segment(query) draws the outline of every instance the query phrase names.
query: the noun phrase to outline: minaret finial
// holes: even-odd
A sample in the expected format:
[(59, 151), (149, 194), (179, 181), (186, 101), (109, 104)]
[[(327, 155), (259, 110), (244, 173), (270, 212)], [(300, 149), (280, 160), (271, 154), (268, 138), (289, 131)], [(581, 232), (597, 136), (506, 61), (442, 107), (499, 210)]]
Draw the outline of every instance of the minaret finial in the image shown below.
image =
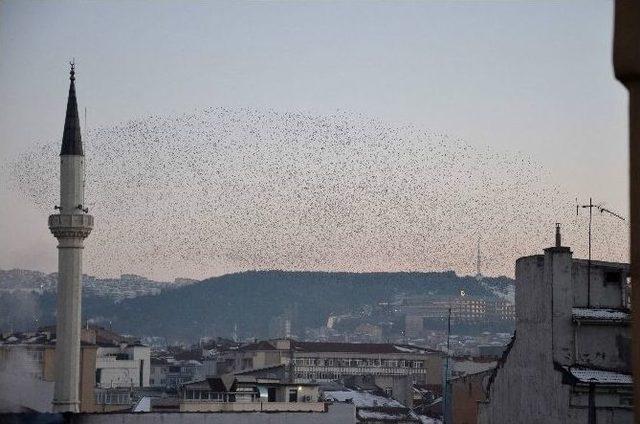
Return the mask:
[(75, 81), (75, 58), (71, 61), (69, 62), (70, 66), (70, 79), (71, 81)]

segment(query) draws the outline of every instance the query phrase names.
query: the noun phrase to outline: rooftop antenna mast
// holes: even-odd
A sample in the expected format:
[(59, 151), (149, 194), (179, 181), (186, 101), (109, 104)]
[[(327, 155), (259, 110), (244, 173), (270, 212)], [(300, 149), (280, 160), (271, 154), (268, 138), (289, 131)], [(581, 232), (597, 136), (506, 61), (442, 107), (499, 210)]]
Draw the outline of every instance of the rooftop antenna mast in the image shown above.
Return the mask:
[(587, 307), (591, 307), (591, 266), (592, 244), (592, 214), (594, 207), (601, 212), (599, 213), (606, 213), (620, 220), (625, 221), (625, 218), (618, 214), (610, 210), (605, 208), (600, 205), (594, 205), (591, 197), (589, 200), (589, 204), (585, 205), (580, 205), (576, 203), (576, 217), (579, 213), (579, 208), (589, 208), (588, 247), (588, 257), (587, 280)]

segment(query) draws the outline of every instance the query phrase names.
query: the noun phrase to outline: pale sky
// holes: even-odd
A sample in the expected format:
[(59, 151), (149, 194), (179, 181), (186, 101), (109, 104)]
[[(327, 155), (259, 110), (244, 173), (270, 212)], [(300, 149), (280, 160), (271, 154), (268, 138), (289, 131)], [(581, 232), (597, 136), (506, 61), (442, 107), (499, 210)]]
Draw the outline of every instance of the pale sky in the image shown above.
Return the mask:
[[(68, 60), (76, 58), (78, 97), (81, 113), (88, 108), (88, 128), (112, 128), (127, 121), (192, 112), (212, 107), (248, 108), (325, 115), (342, 109), (397, 125), (410, 124), (466, 141), (469, 145), (527, 157), (544, 167), (554, 185), (585, 203), (589, 196), (627, 215), (626, 91), (614, 80), (611, 62), (613, 2), (594, 1), (554, 2), (209, 2), (31, 2), (5, 1), (0, 4), (0, 163), (4, 169), (0, 174), (0, 268), (20, 267), (54, 272), (56, 264), (55, 241), (46, 228), (47, 213), (8, 187), (7, 166), (19, 155), (34, 150), (39, 143), (60, 143), (68, 85)], [(533, 253), (545, 246), (531, 246)]]

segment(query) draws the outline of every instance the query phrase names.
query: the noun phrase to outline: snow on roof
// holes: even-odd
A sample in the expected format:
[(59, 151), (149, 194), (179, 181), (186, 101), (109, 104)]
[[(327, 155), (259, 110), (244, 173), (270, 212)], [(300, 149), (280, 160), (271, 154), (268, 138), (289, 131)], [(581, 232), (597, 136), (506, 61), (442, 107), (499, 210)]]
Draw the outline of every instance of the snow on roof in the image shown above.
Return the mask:
[(589, 320), (612, 321), (626, 321), (630, 320), (630, 315), (627, 311), (614, 309), (602, 308), (573, 308), (572, 315), (574, 320)]
[(610, 371), (581, 367), (570, 367), (568, 370), (579, 382), (584, 383), (609, 384), (617, 385), (622, 384), (631, 384), (633, 383), (631, 375)]
[(426, 416), (420, 415), (419, 415), (416, 417), (420, 420), (421, 424), (441, 424), (442, 422), (440, 420)]
[(396, 422), (411, 418), (408, 413), (400, 410), (390, 411), (379, 411), (375, 410), (359, 409), (357, 412), (358, 417), (362, 420), (384, 420)]
[(150, 412), (151, 410), (151, 397), (147, 396), (143, 396), (135, 406), (133, 410), (133, 412)]
[(397, 350), (401, 352), (414, 353), (424, 353), (425, 350), (417, 347), (413, 347), (397, 345), (392, 346)]
[(360, 392), (348, 389), (344, 390), (334, 391), (324, 391), (324, 400), (338, 402), (346, 402), (349, 400), (357, 407), (403, 407), (405, 406), (393, 399), (364, 392)]

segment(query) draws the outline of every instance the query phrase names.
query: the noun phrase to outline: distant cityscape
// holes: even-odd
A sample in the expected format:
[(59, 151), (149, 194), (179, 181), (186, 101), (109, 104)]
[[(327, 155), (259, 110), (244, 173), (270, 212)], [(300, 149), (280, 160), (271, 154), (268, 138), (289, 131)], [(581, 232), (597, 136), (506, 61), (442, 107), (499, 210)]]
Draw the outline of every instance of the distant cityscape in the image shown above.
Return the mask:
[[(269, 338), (238, 337), (238, 321), (229, 337), (202, 337), (192, 343), (172, 343), (160, 334), (123, 335), (114, 330), (86, 322), (82, 328), (81, 382), (79, 412), (217, 413), (222, 412), (242, 414), (268, 411), (281, 414), (318, 413), (331, 422), (380, 423), (440, 423), (448, 414), (450, 423), (492, 423), (505, 416), (517, 423), (523, 395), (538, 402), (550, 402), (542, 410), (563, 416), (578, 416), (590, 404), (596, 413), (615, 417), (615, 422), (630, 422), (631, 401), (628, 264), (573, 259), (570, 249), (559, 245), (546, 249), (543, 255), (519, 258), (516, 270), (517, 285), (499, 289), (500, 296), (431, 296), (396, 294), (390, 299), (347, 313), (329, 313), (322, 326), (294, 334), (296, 313), (286, 313), (269, 319)], [(56, 365), (54, 358), (56, 333), (53, 325), (27, 331), (5, 332), (0, 336), (0, 375), (10, 378), (13, 390), (4, 394), (3, 401), (42, 411), (50, 408)], [(511, 381), (529, 373), (529, 369), (542, 370), (537, 378), (559, 395), (560, 404), (539, 393), (536, 385), (510, 391)], [(479, 321), (514, 326), (518, 332), (476, 331)], [(32, 278), (23, 284), (13, 283), (5, 296), (28, 290), (37, 280)], [(551, 274), (544, 272), (552, 262), (564, 272)], [(450, 333), (442, 326), (449, 318), (458, 328)], [(517, 315), (508, 297), (514, 293), (519, 306)], [(491, 286), (490, 280), (473, 278), (478, 285)], [(39, 394), (22, 399), (25, 390)], [(584, 285), (588, 267), (590, 288)], [(13, 275), (37, 275), (22, 270)], [(143, 295), (157, 297), (156, 292)], [(118, 304), (111, 296), (108, 302)]]
[[(396, 173), (384, 161), (398, 155), (391, 146), (407, 142), (397, 135), (389, 137), (371, 120), (376, 150), (369, 163), (358, 150), (345, 154), (353, 136), (347, 125), (322, 123), (323, 130), (336, 146), (328, 166), (317, 164), (312, 154), (290, 158), (294, 167), (281, 166), (279, 137), (249, 139), (223, 146), (215, 132), (199, 139), (240, 157), (232, 173), (213, 169), (219, 155), (191, 146), (198, 154), (182, 165), (207, 177), (180, 191), (170, 183), (153, 181), (164, 206), (170, 209), (174, 220), (162, 230), (172, 243), (155, 240), (151, 251), (191, 267), (192, 275), (227, 261), (240, 270), (200, 280), (181, 278), (159, 282), (131, 273), (108, 279), (83, 274), (87, 262), (107, 261), (122, 235), (132, 231), (131, 221), (118, 219), (117, 211), (129, 211), (143, 240), (157, 215), (149, 196), (142, 211), (124, 200), (115, 207), (115, 225), (96, 203), (107, 203), (91, 185), (99, 180), (116, 189), (113, 198), (123, 198), (123, 182), (84, 174), (93, 152), (83, 140), (76, 87), (76, 61), (69, 61), (68, 96), (59, 156), (43, 149), (48, 165), (59, 164), (58, 193), (38, 236), (47, 228), (56, 240), (57, 274), (22, 269), (0, 270), (0, 422), (15, 424), (556, 424), (629, 424), (640, 421), (634, 408), (640, 401), (640, 351), (637, 347), (639, 286), (635, 273), (640, 261), (640, 160), (640, 2), (615, 2), (613, 60), (615, 76), (629, 91), (630, 212), (628, 217), (590, 198), (569, 208), (588, 213), (586, 257), (577, 257), (574, 229), (564, 234), (563, 214), (550, 209), (543, 226), (517, 207), (512, 211), (523, 216), (495, 216), (503, 207), (537, 202), (543, 194), (530, 190), (517, 167), (507, 185), (497, 185), (484, 172), (463, 171), (477, 181), (457, 192), (448, 187), (463, 176), (446, 172), (458, 160), (444, 146), (432, 176), (442, 180), (441, 193), (428, 193), (432, 182), (406, 178), (425, 169), (425, 156), (408, 154)], [(593, 213), (613, 219), (630, 237), (630, 261), (594, 253)], [(250, 32), (228, 33), (220, 43), (239, 56), (216, 50), (211, 63), (225, 71), (225, 61), (261, 64), (232, 39), (248, 37), (274, 63), (284, 58), (265, 42), (273, 34), (256, 27)], [(489, 231), (515, 243), (517, 253), (495, 269), (514, 269), (513, 277), (483, 275), (483, 249), (499, 251), (503, 246), (480, 243)], [(517, 46), (517, 57), (492, 68), (511, 67), (517, 80), (540, 91), (538, 82), (514, 65), (532, 52), (526, 39), (505, 32), (507, 20), (523, 26), (525, 20), (495, 14), (501, 23), (498, 35)], [(339, 179), (322, 187), (319, 204), (302, 194), (308, 187), (293, 176), (301, 169), (326, 181), (349, 161), (363, 166), (345, 175), (354, 190), (343, 190)], [(411, 27), (410, 15), (381, 19), (390, 29), (370, 26), (377, 36), (359, 39), (358, 51), (378, 43), (401, 51), (404, 43), (397, 22)], [(324, 78), (328, 73), (303, 54), (305, 49), (326, 60), (326, 51), (309, 49), (308, 34), (299, 30), (315, 23), (305, 17), (286, 37), (304, 39), (304, 45), (276, 43), (305, 65)], [(387, 196), (386, 178), (395, 173), (407, 194), (394, 193), (383, 203), (364, 197), (354, 203), (347, 202), (368, 183)], [(458, 275), (446, 257), (460, 247), (447, 240), (455, 233), (475, 249), (458, 257), (474, 275)], [(249, 263), (271, 264), (263, 252), (306, 259), (290, 270), (249, 268)], [(274, 154), (275, 184), (265, 185), (260, 176), (265, 155), (256, 146)], [(140, 166), (163, 173), (180, 158), (168, 149), (160, 164), (150, 159)], [(171, 30), (171, 43), (158, 42), (149, 31), (153, 47), (174, 43), (185, 50), (193, 34)], [(325, 267), (319, 259), (331, 253), (346, 264), (371, 261), (366, 267)], [(164, 27), (162, 19), (139, 21), (140, 12), (132, 7), (135, 31)], [(207, 200), (204, 209), (171, 199), (171, 190)], [(508, 85), (510, 108), (522, 94), (528, 107), (537, 97)], [(207, 180), (222, 179), (232, 196), (207, 191)], [(417, 269), (442, 269), (442, 271), (350, 272), (324, 269)], [(312, 243), (290, 242), (290, 236), (313, 226)], [(291, 203), (279, 202), (281, 180), (294, 187)], [(375, 61), (371, 55), (363, 64), (378, 67), (396, 79), (389, 62)], [(201, 222), (212, 231), (195, 237), (185, 222)], [(256, 78), (241, 75), (251, 91), (267, 98)], [(364, 67), (349, 65), (342, 76), (365, 78)], [(424, 34), (407, 31), (412, 57)], [(259, 226), (286, 227), (282, 237), (256, 231)], [(199, 27), (199, 16), (179, 5), (190, 26)], [(101, 166), (120, 175), (110, 150)], [(283, 126), (296, 142), (309, 137), (294, 127)], [(118, 129), (124, 137), (139, 130), (132, 120)], [(135, 183), (128, 194), (133, 199), (150, 191)], [(92, 243), (105, 249), (101, 257), (83, 252)], [(126, 102), (141, 94), (122, 82)], [(236, 194), (249, 200), (250, 211), (235, 206)], [(421, 219), (402, 210), (401, 204), (415, 204)], [(345, 64), (362, 53), (351, 48), (339, 63)], [(443, 198), (452, 203), (435, 213), (429, 208)], [(36, 191), (35, 197), (47, 204), (55, 193)], [(132, 66), (118, 43), (119, 66)], [(309, 202), (280, 221), (280, 211)], [(487, 28), (468, 27), (473, 37), (484, 37)], [(149, 158), (132, 143), (126, 154)], [(255, 25), (248, 8), (242, 10), (243, 23)], [(347, 86), (369, 100), (351, 77)], [(438, 253), (431, 260), (421, 249), (426, 244)], [(357, 259), (341, 257), (368, 245)], [(158, 147), (164, 142), (143, 132), (143, 137)], [(325, 37), (340, 26), (317, 27)], [(234, 237), (221, 237), (213, 221)], [(378, 90), (374, 99), (394, 104)], [(362, 210), (382, 219), (369, 223)], [(108, 62), (91, 65), (115, 72)], [(442, 90), (454, 105), (461, 99)], [(302, 79), (294, 87), (311, 92)], [(215, 252), (207, 252), (210, 241), (218, 241)], [(446, 220), (453, 210), (464, 219)], [(441, 231), (441, 241), (432, 237), (434, 227)], [(358, 19), (376, 22), (358, 10)], [(186, 131), (191, 138), (199, 132), (195, 126)], [(220, 81), (233, 85), (230, 72)], [(396, 232), (407, 233), (385, 245)], [(22, 27), (6, 34), (21, 37)], [(435, 94), (418, 87), (416, 95)], [(535, 234), (536, 242), (517, 240)], [(99, 17), (110, 22), (113, 10)], [(496, 108), (483, 97), (482, 107)], [(509, 161), (492, 162), (497, 170)], [(462, 66), (470, 74), (481, 68)], [(67, 29), (61, 13), (56, 22)], [(235, 17), (229, 12), (217, 24)], [(434, 218), (425, 226), (422, 214)], [(84, 43), (92, 39), (72, 33)], [(397, 254), (411, 257), (394, 262)], [(102, 81), (87, 81), (100, 89)], [(456, 106), (456, 114), (471, 115)], [(472, 86), (458, 79), (463, 90)], [(107, 54), (111, 45), (98, 45)], [(26, 16), (34, 10), (16, 9)], [(463, 46), (471, 40), (455, 38)]]
[[(124, 274), (117, 278), (99, 278), (88, 275), (82, 275), (83, 291), (85, 295), (103, 297), (108, 298), (116, 302), (129, 298), (133, 298), (139, 296), (159, 294), (162, 290), (167, 290), (184, 286), (197, 282), (197, 280), (182, 278), (176, 278), (173, 282), (155, 281), (133, 274)], [(37, 271), (18, 269), (0, 270), (0, 293), (15, 293), (19, 292), (43, 294), (55, 292), (57, 287), (57, 273), (45, 273)]]

